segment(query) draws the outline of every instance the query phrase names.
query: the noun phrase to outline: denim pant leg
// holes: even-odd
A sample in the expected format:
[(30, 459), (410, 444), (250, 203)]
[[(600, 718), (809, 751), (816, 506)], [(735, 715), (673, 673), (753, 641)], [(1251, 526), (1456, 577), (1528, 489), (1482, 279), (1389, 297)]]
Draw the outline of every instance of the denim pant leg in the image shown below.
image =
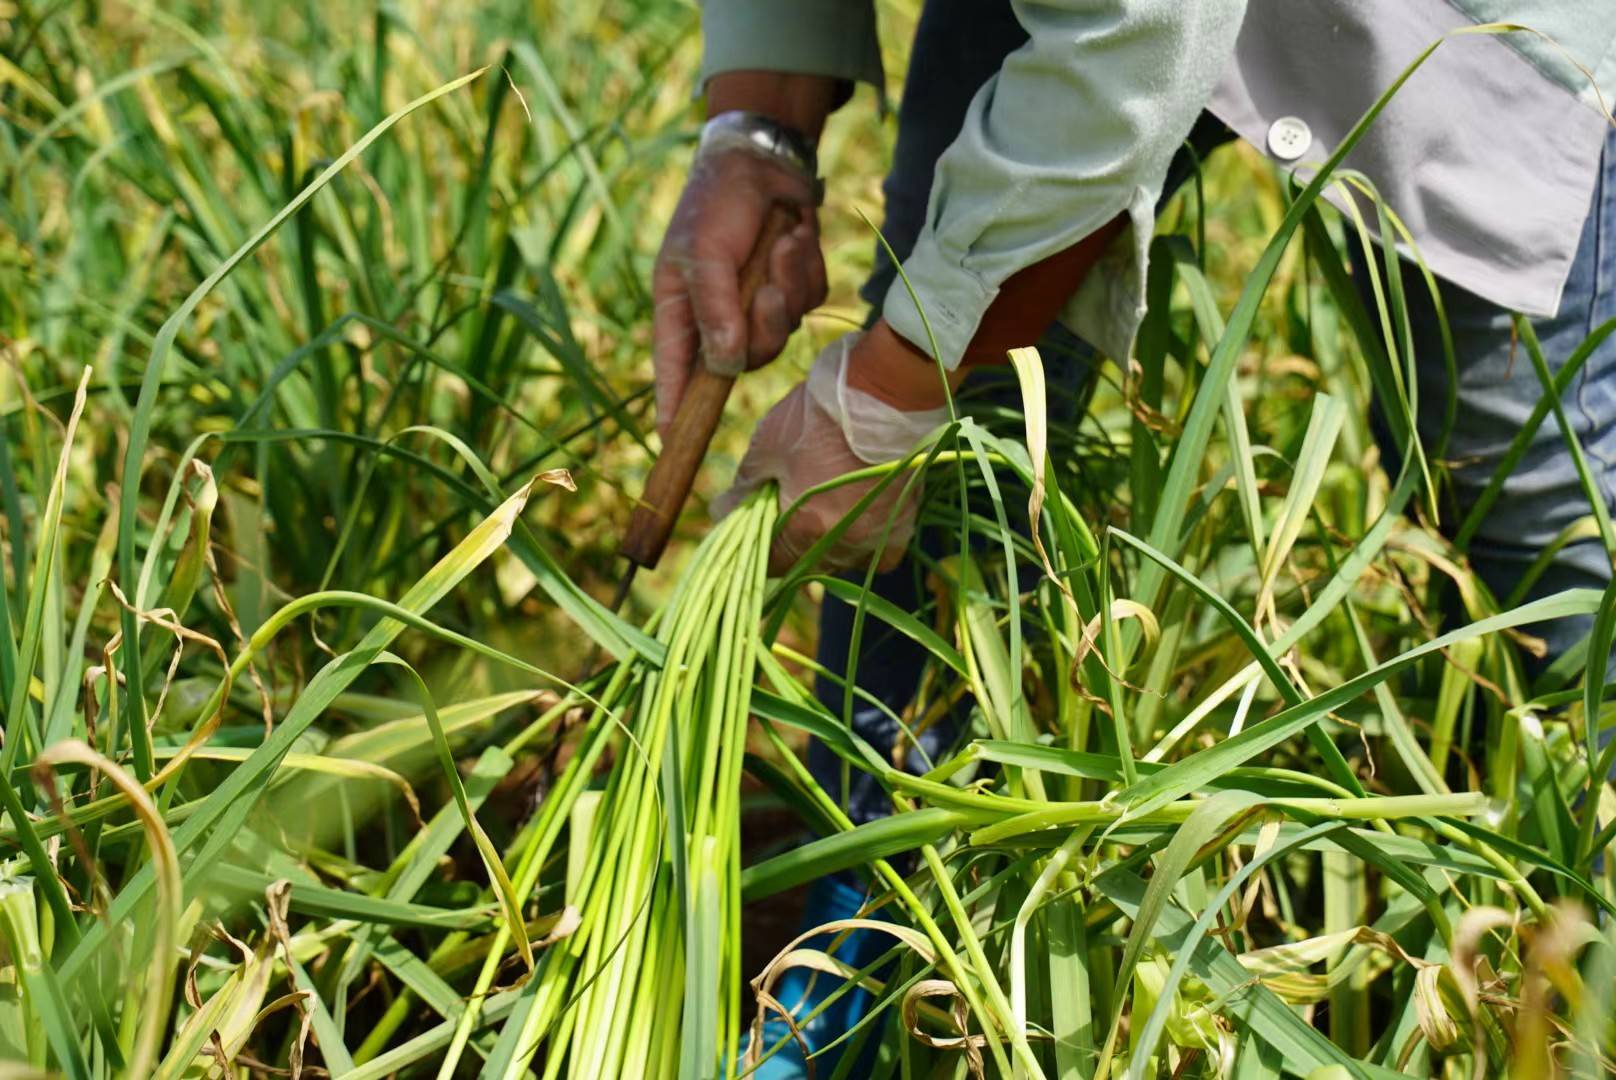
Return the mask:
[[(899, 124), (892, 165), (884, 183), (885, 211), (882, 234), (900, 261), (908, 255), (924, 225), (936, 161), (957, 136), (970, 102), (982, 85), (998, 71), (1005, 57), (1028, 39), (1006, 0), (927, 0), (917, 27), (899, 111)], [(926, 654), (921, 647), (876, 618), (865, 619), (855, 666), (851, 654), (854, 608), (826, 594), (821, 609), (817, 660), (830, 672), (845, 673), (853, 666), (856, 685), (900, 716), (915, 695)], [(849, 815), (857, 824), (886, 815), (891, 809), (879, 785), (854, 768), (847, 792), (842, 790), (843, 770), (839, 758), (816, 741), (809, 750), (809, 766), (817, 782), (834, 796), (844, 796)], [(907, 612), (919, 612), (925, 599), (919, 569), (907, 559), (899, 567), (874, 579), (873, 592)], [(900, 732), (884, 710), (855, 698), (851, 727), (880, 753), (888, 755)], [(861, 291), (874, 319), (896, 276), (895, 266), (878, 240), (872, 274)], [(816, 696), (837, 717), (844, 715), (847, 690), (834, 680), (816, 680)], [(937, 725), (921, 738), (929, 755), (941, 753), (956, 734), (950, 725)]]
[[(1452, 334), (1457, 366), (1457, 415), (1444, 456), (1451, 463), (1457, 506), (1442, 507), (1445, 530), (1454, 531), (1489, 482), (1502, 457), (1543, 394), (1530, 356), (1514, 337), (1508, 310), (1444, 282), (1440, 293)], [(1509, 595), (1538, 554), (1568, 526), (1593, 512), (1553, 415), (1543, 422), (1470, 544), (1470, 561), (1500, 602)], [(1557, 372), (1593, 328), (1616, 315), (1616, 135), (1607, 139), (1599, 180), (1557, 314), (1532, 321), (1551, 372)], [(1616, 506), (1616, 339), (1613, 335), (1591, 356), (1562, 399), (1607, 506)], [(1427, 447), (1439, 436), (1447, 385), (1439, 328), (1424, 280), (1404, 267), (1417, 365), (1420, 434)], [(1525, 596), (1531, 600), (1571, 587), (1606, 587), (1613, 569), (1598, 539), (1567, 544)], [(1527, 628), (1548, 643), (1548, 663), (1578, 643), (1589, 631), (1592, 617), (1564, 619)], [(1401, 459), (1381, 422), (1376, 433), (1388, 463)], [(1361, 251), (1354, 251), (1355, 274), (1370, 305)]]

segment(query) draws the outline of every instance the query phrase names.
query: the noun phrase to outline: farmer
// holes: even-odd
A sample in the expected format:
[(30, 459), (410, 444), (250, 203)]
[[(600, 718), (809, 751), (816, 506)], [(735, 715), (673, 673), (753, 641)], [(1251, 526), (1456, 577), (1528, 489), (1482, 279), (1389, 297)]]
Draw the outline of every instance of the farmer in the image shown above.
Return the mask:
[[(1478, 20), (1520, 18), (1544, 34), (1462, 35), (1435, 51), (1347, 159), (1403, 218), (1440, 286), (1458, 360), (1457, 419), (1446, 448), (1461, 512), (1480, 492), (1541, 393), (1532, 364), (1515, 354), (1510, 312), (1530, 316), (1552, 369), (1616, 310), (1616, 136), (1602, 109), (1616, 88), (1615, 0), (928, 0), (915, 32), (881, 226), (919, 300), (918, 307), (881, 246), (861, 296), (872, 306), (866, 329), (827, 346), (806, 378), (759, 421), (735, 490), (778, 479), (783, 504), (824, 479), (903, 455), (945, 417), (927, 324), (952, 387), (975, 365), (1002, 363), (1006, 348), (1045, 340), (1049, 380), (1083, 380), (1076, 339), (1114, 359), (1128, 358), (1141, 316), (1146, 251), (1157, 207), (1187, 170), (1186, 139), (1201, 152), (1236, 135), (1288, 168), (1321, 164), (1376, 98), (1431, 41)], [(770, 362), (828, 289), (816, 224), (816, 143), (826, 119), (861, 83), (884, 85), (871, 0), (706, 0), (703, 80), (709, 117), (654, 274), (656, 409), (665, 434), (693, 364), (734, 372)], [(1554, 421), (1543, 424), (1469, 549), (1475, 569), (1502, 596), (1541, 550), (1590, 508)], [(1616, 493), (1616, 335), (1606, 338), (1564, 395), (1566, 410), (1606, 498)], [(859, 687), (900, 713), (915, 693), (921, 657), (906, 637), (870, 630), (863, 635), (856, 677)], [(1407, 281), (1421, 402), (1443, 401), (1447, 388), (1438, 325), (1417, 273)], [(854, 484), (815, 498), (783, 530), (775, 562), (788, 566), (868, 489)], [(769, 252), (768, 277), (748, 317), (738, 307), (738, 273), (775, 202), (796, 207), (801, 222)], [(1597, 540), (1564, 546), (1530, 595), (1608, 583), (1612, 567)], [(902, 564), (915, 509), (902, 506), (875, 591), (912, 611), (922, 605), (913, 571)], [(840, 567), (867, 565), (901, 490), (892, 484), (831, 552)], [(820, 619), (819, 660), (832, 672), (847, 670), (851, 609), (827, 594)], [(864, 893), (854, 881), (825, 880), (809, 896), (808, 926), (855, 913)], [(804, 1033), (814, 1047), (847, 1030), (868, 998), (850, 994)], [(892, 747), (895, 729), (879, 708), (857, 704), (853, 724), (880, 751)], [(881, 789), (855, 780), (846, 797), (855, 821), (885, 813)], [(1534, 628), (1558, 655), (1585, 637), (1588, 625), (1569, 622)], [(810, 763), (827, 790), (840, 791), (841, 770), (828, 751), (815, 746)], [(762, 1075), (800, 1075), (796, 1048), (769, 1061)], [(840, 716), (845, 689), (823, 679), (819, 696)], [(801, 984), (776, 990), (784, 1004), (808, 1012)], [(1430, 408), (1418, 420), (1428, 446), (1441, 424)]]

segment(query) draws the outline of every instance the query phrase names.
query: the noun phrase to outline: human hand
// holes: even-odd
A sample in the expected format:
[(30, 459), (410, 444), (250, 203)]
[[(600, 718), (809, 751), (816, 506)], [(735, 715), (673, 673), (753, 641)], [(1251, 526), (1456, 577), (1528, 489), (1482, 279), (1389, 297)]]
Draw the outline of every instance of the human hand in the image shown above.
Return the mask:
[[(665, 438), (698, 358), (714, 371), (733, 375), (774, 360), (805, 315), (826, 298), (826, 273), (819, 244), (814, 178), (783, 161), (749, 149), (720, 143), (699, 149), (658, 255), (652, 277), (654, 309), (653, 348), (658, 430)], [(775, 203), (792, 208), (801, 219), (768, 252), (766, 281), (756, 291), (750, 311), (742, 311), (740, 274)]]
[[(731, 488), (713, 504), (716, 514), (728, 513), (750, 491), (770, 479), (778, 482), (782, 509), (790, 506), (806, 491), (849, 472), (900, 459), (949, 417), (946, 408), (905, 409), (849, 384), (849, 374), (860, 366), (917, 362), (910, 354), (883, 355), (891, 347), (881, 335), (846, 334), (821, 352), (805, 380), (789, 392), (758, 424)], [(865, 564), (879, 550), (879, 570), (889, 570), (900, 562), (913, 535), (919, 485), (898, 478), (890, 482), (826, 552), (821, 564), (830, 569), (846, 569)], [(873, 479), (851, 482), (809, 497), (784, 523), (770, 553), (770, 573), (782, 574), (840, 521), (879, 482)]]

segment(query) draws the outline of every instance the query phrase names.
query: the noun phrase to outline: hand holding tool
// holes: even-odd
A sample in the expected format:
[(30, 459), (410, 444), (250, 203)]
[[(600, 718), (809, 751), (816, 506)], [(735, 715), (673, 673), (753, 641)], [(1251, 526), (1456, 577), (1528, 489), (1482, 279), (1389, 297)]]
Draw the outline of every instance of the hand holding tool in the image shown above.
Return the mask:
[[(664, 550), (724, 411), (736, 376), (717, 373), (698, 363), (685, 390), (657, 461), (653, 466), (642, 497), (633, 512), (619, 551), (631, 562), (620, 585), (613, 610), (620, 607), (639, 567), (655, 568)], [(749, 313), (758, 289), (767, 281), (770, 251), (799, 221), (789, 206), (777, 203), (770, 208), (756, 242), (739, 275), (739, 295), (742, 310)]]

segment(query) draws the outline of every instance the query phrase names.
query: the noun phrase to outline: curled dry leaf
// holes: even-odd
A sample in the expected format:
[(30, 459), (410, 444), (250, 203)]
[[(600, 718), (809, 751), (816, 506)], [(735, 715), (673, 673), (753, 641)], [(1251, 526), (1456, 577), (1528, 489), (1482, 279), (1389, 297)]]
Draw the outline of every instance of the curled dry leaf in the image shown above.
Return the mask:
[(1516, 916), (1495, 907), (1478, 906), (1466, 912), (1460, 919), (1454, 931), (1451, 969), (1466, 1005), (1473, 1013), (1478, 1009), (1480, 990), (1477, 975), (1477, 963), (1485, 959), (1479, 953), (1481, 940), (1492, 930), (1513, 925)]
[[(954, 982), (946, 979), (925, 979), (916, 983), (906, 992), (902, 1005), (902, 1020), (911, 1037), (928, 1046), (941, 1049), (955, 1049), (963, 1051), (972, 1076), (980, 1080), (985, 1076), (985, 1064), (981, 1051), (986, 1042), (986, 1036), (969, 1033), (969, 1007)], [(960, 1035), (949, 1037), (934, 1037), (920, 1025), (918, 1013), (920, 1001), (929, 998), (947, 998), (950, 1002), (949, 1015)]]
[(1585, 997), (1584, 981), (1576, 965), (1585, 945), (1602, 940), (1577, 904), (1562, 900), (1549, 909), (1547, 919), (1526, 935), (1528, 942), (1522, 973), (1515, 1028), (1518, 1075), (1554, 1076), (1556, 1033), (1570, 1037), (1570, 1033), (1555, 1015), (1554, 998), (1581, 1005)]
[(570, 492), (576, 492), (577, 488), (569, 470), (562, 468), (554, 468), (539, 473), (537, 479), (546, 483), (563, 488)]
[(1460, 1029), (1443, 1001), (1440, 986), (1440, 981), (1443, 970), (1441, 966), (1432, 965), (1419, 968), (1415, 982), (1415, 999), (1418, 1023), (1427, 1042), (1437, 1051), (1446, 1051), (1458, 1042)]
[(743, 1064), (744, 1068), (756, 1067), (763, 1050), (763, 1028), (767, 1015), (772, 1012), (782, 1016), (800, 1042), (794, 1020), (789, 1011), (771, 993), (779, 977), (790, 967), (806, 966), (848, 978), (854, 969), (847, 968), (821, 950), (799, 949), (803, 942), (823, 934), (862, 929), (890, 934), (919, 954), (928, 964), (935, 963), (935, 954), (931, 942), (920, 932), (912, 928), (885, 921), (865, 918), (851, 918), (831, 921), (801, 933), (784, 947), (751, 982), (759, 1007), (751, 1026), (751, 1035)]

